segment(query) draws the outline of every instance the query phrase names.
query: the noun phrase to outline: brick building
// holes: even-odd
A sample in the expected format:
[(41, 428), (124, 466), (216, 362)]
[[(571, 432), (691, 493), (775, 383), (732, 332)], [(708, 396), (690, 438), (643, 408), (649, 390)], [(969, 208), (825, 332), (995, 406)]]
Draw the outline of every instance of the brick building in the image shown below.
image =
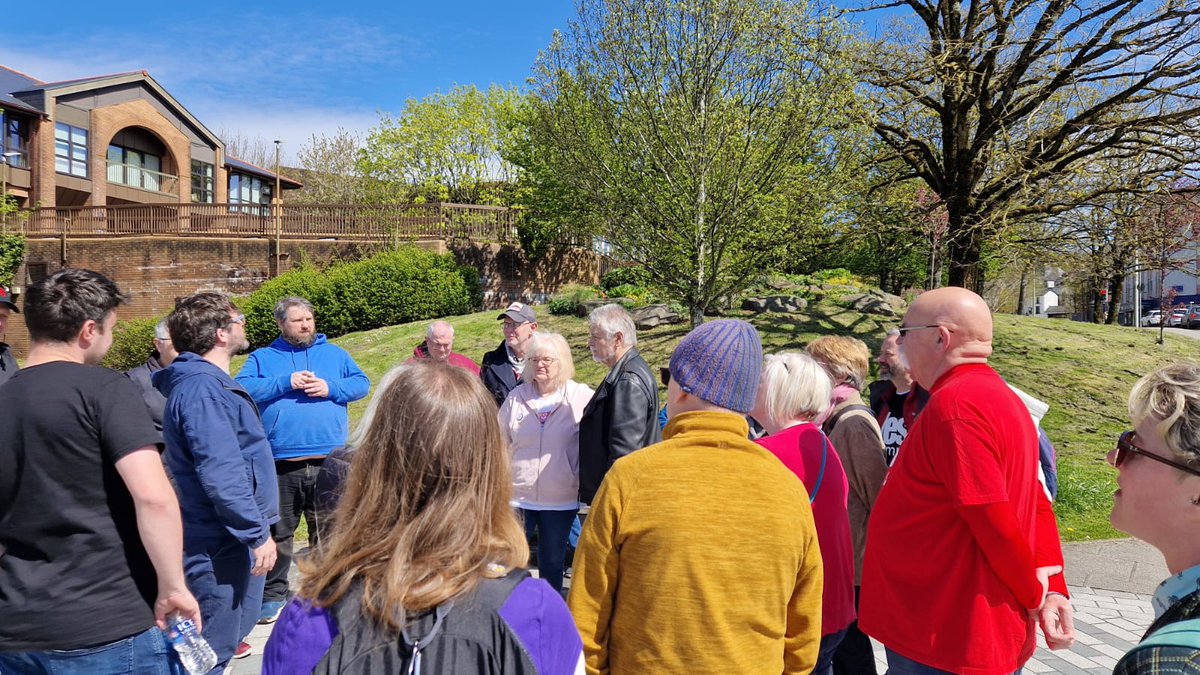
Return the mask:
[[(5, 166), (0, 166), (8, 192), (22, 208), (197, 203), (243, 205), (247, 209), (257, 209), (272, 200), (276, 177), (273, 172), (226, 155), (223, 142), (144, 71), (47, 83), (0, 65), (0, 142)], [(284, 190), (303, 187), (295, 181), (280, 176), (279, 184)]]

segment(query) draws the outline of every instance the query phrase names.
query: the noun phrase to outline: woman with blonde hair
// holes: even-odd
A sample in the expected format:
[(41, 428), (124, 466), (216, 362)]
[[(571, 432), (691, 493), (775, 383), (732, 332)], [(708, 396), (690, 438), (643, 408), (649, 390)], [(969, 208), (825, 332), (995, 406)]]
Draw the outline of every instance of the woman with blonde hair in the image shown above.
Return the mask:
[(301, 582), (297, 596), (285, 607), (265, 650), (263, 673), (492, 673), (574, 673), (582, 666), (582, 645), (560, 595), (521, 569), (529, 556), (522, 529), (509, 504), (512, 488), (507, 449), (495, 418), (495, 404), (478, 379), (462, 369), (424, 362), (401, 366), (387, 376), (368, 407), (369, 424), (359, 438), (331, 531), (309, 558), (300, 559)]
[(1114, 527), (1154, 546), (1161, 552), (1171, 575), (1156, 588), (1152, 602), (1156, 618), (1139, 643), (1118, 662), (1113, 675), (1140, 675), (1200, 672), (1200, 555), (1200, 453), (1200, 364), (1184, 362), (1167, 365), (1139, 379), (1129, 396), (1129, 410), (1134, 428), (1123, 433), (1106, 458), (1119, 474), (1110, 519)]
[(524, 521), (526, 536), (531, 539), (536, 531), (539, 576), (561, 593), (565, 560), (570, 530), (579, 509), (579, 427), (583, 412), (594, 393), (589, 386), (572, 381), (575, 371), (569, 346), (561, 334), (538, 332), (531, 338), (526, 350), (526, 367), (521, 384), (512, 390), (499, 410), (498, 417), (503, 436), (511, 447), (514, 503)]
[(823, 367), (806, 353), (781, 353), (766, 356), (752, 415), (764, 428), (768, 435), (755, 441), (774, 455), (801, 480), (808, 492), (822, 558), (824, 578), (821, 612), (821, 642), (813, 675), (829, 675), (833, 672), (832, 659), (856, 616), (854, 590), (854, 561), (847, 507), (849, 484), (836, 448), (814, 422), (830, 407), (832, 384)]

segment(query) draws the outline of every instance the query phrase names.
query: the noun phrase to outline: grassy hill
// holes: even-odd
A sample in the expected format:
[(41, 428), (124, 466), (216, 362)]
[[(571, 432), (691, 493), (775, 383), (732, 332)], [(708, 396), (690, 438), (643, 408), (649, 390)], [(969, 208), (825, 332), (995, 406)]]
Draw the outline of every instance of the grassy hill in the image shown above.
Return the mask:
[[(1166, 345), (1154, 344), (1158, 332), (998, 314), (995, 321), (995, 351), (991, 364), (1010, 382), (1052, 406), (1042, 425), (1059, 451), (1060, 495), (1056, 507), (1064, 540), (1098, 539), (1119, 536), (1107, 522), (1116, 473), (1105, 462), (1105, 453), (1112, 448), (1119, 433), (1130, 426), (1125, 399), (1135, 379), (1157, 366), (1173, 360), (1195, 358), (1200, 344), (1188, 338), (1167, 335)], [(874, 353), (887, 329), (899, 323), (820, 302), (805, 315), (733, 313), (752, 322), (760, 330), (767, 352), (800, 349), (810, 340), (823, 334), (849, 334), (865, 340)], [(423, 338), (425, 323), (396, 326), (344, 336), (334, 341), (348, 350), (375, 383), (390, 368), (404, 361)], [(578, 380), (596, 386), (607, 370), (591, 360), (586, 346), (587, 326), (585, 319), (551, 316), (539, 307), (540, 330), (562, 333), (572, 345)], [(456, 329), (455, 350), (476, 360), (499, 344), (501, 337), (495, 311), (450, 318)], [(673, 347), (690, 329), (684, 324), (640, 332), (638, 346), (653, 369), (666, 364)], [(366, 401), (351, 406), (352, 419), (361, 415)]]

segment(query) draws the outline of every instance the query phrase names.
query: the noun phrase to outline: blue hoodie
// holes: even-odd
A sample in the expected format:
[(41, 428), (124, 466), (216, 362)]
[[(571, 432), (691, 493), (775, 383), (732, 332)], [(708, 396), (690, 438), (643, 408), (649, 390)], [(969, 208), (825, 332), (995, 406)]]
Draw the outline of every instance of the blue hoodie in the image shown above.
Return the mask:
[[(269, 346), (253, 351), (235, 378), (262, 409), (262, 419), (275, 459), (283, 459), (327, 455), (333, 450), (346, 444), (348, 433), (347, 405), (366, 396), (370, 388), (370, 381), (344, 349), (327, 342), (325, 334), (317, 334), (312, 345), (306, 348), (293, 347), (280, 337)], [(291, 387), (292, 373), (308, 370), (327, 382), (329, 391), (326, 398), (313, 397)]]
[(249, 394), (221, 369), (194, 353), (184, 352), (169, 367), (152, 374), (153, 385), (167, 398), (163, 423), (166, 461), (175, 481), (183, 518), (185, 542), (204, 542), (231, 536), (254, 549), (270, 538), (270, 525), (279, 520), (278, 486), (272, 457), (258, 412)]

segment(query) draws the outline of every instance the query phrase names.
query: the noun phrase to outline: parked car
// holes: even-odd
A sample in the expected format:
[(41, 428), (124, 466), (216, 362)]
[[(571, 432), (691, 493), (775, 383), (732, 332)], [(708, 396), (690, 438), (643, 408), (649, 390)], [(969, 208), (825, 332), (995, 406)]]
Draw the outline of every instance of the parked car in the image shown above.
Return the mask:
[(1162, 314), (1160, 310), (1152, 310), (1141, 316), (1141, 326), (1145, 327), (1152, 326), (1157, 326), (1161, 325), (1162, 319)]
[(1186, 307), (1187, 313), (1182, 325), (1187, 328), (1195, 328), (1200, 327), (1200, 304), (1193, 304)]
[(1175, 327), (1183, 326), (1187, 316), (1188, 311), (1184, 308), (1179, 308), (1171, 311), (1168, 321), (1168, 326)]

